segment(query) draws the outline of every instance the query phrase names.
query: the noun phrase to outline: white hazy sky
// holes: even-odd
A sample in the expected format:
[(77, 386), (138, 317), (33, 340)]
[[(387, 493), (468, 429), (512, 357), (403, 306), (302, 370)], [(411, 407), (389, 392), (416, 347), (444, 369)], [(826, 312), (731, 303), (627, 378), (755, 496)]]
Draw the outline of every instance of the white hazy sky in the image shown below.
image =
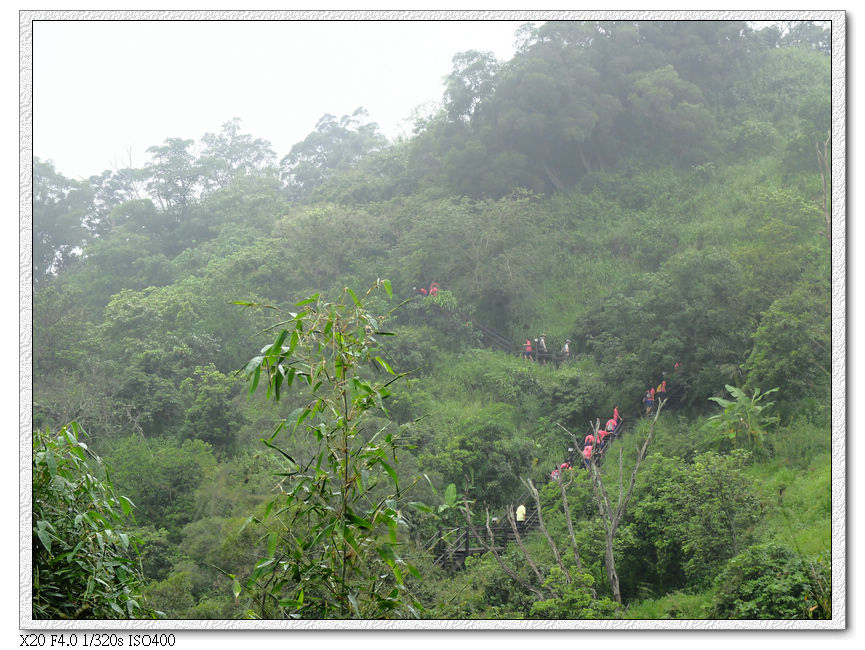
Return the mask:
[(470, 49), (492, 51), (500, 59), (510, 59), (514, 52), (514, 31), (525, 21), (96, 21), (66, 20), (33, 23), (33, 155), (54, 162), (58, 171), (71, 178), (84, 178), (120, 166), (142, 167), (149, 159), (146, 149), (174, 136), (199, 141), (203, 133), (217, 132), (226, 121), (239, 116), (242, 131), (269, 141), (280, 158), (314, 129), (319, 117), (328, 112), (340, 118), (362, 105), (388, 138), (411, 132), (410, 116), (415, 107), (442, 100), (443, 78), (451, 71), (453, 54)]

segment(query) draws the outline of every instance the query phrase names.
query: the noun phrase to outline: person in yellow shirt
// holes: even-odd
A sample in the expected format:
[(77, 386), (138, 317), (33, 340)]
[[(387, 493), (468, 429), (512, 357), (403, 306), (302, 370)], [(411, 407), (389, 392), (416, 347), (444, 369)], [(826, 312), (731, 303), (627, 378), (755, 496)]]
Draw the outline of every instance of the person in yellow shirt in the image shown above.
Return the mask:
[(659, 402), (666, 398), (666, 380), (663, 380), (656, 389), (656, 401)]
[(518, 531), (522, 534), (524, 532), (526, 517), (526, 508), (524, 504), (520, 504), (516, 510), (516, 522)]

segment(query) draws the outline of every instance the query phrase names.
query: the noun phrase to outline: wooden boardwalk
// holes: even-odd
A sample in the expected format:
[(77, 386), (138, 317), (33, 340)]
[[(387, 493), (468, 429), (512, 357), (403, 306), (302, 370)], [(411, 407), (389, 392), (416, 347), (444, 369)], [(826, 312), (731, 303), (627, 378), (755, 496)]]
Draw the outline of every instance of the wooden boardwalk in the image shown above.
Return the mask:
[[(503, 552), (508, 543), (515, 540), (513, 528), (506, 518), (490, 522), (488, 531), (485, 525), (477, 526), (473, 530), (467, 526), (455, 528), (445, 531), (440, 530), (436, 539), (430, 548), (435, 554), (435, 564), (453, 570), (464, 569), (465, 560), (468, 556), (486, 553), (490, 547), (499, 552)], [(519, 531), (521, 537), (538, 526), (537, 512), (527, 508), (526, 519)], [(478, 535), (482, 535), (483, 539), (478, 539)], [(489, 532), (493, 532), (490, 540)]]
[[(498, 552), (503, 552), (507, 545), (515, 539), (513, 528), (506, 516), (497, 518), (490, 522), (488, 531), (485, 524), (477, 525), (473, 529), (467, 526), (450, 529), (446, 531), (440, 530), (432, 542), (426, 545), (427, 549), (435, 555), (434, 563), (447, 569), (456, 570), (464, 568), (465, 560), (469, 556), (487, 553), (491, 547)], [(526, 519), (519, 533), (521, 537), (538, 527), (539, 523), (537, 511), (533, 508), (527, 508)], [(569, 453), (568, 461), (575, 468), (582, 467), (583, 460), (579, 447), (571, 447)], [(624, 420), (611, 435), (608, 443), (625, 432)], [(526, 491), (516, 502), (527, 504), (530, 495)], [(603, 460), (603, 454), (595, 460), (599, 463)]]

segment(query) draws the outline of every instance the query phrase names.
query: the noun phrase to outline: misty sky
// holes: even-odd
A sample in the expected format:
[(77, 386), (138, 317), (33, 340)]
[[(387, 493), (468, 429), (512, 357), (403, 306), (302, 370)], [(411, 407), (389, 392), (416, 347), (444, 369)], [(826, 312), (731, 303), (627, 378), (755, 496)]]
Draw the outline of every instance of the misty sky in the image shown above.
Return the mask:
[(142, 167), (149, 159), (146, 149), (174, 136), (199, 141), (203, 133), (217, 133), (223, 123), (239, 116), (243, 132), (269, 141), (280, 159), (312, 130), (325, 112), (340, 118), (362, 105), (388, 138), (411, 132), (410, 115), (417, 106), (442, 101), (442, 78), (451, 71), (453, 54), (470, 49), (492, 51), (501, 60), (513, 56), (514, 32), (524, 21), (300, 21), (69, 21), (36, 21), (33, 30), (33, 155), (54, 162), (58, 171), (71, 178), (85, 178), (116, 167)]

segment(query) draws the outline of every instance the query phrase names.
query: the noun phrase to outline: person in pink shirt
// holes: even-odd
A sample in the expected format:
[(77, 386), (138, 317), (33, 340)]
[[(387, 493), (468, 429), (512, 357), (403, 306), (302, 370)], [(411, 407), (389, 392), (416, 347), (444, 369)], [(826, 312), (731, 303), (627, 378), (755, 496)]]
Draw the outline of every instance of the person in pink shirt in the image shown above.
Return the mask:
[(601, 446), (599, 451), (602, 451), (604, 448), (606, 436), (608, 436), (612, 433), (604, 429), (599, 429), (597, 433), (597, 440)]

